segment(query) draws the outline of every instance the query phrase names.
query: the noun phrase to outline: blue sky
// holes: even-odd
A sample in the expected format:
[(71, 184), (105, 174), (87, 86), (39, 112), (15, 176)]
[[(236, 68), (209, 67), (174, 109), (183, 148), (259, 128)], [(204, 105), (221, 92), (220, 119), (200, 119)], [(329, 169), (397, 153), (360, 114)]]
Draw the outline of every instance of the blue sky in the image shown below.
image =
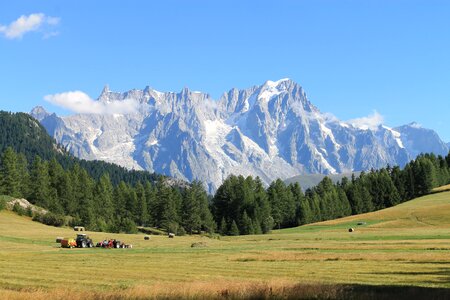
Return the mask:
[[(42, 105), (51, 112), (67, 113), (45, 101), (44, 95), (79, 90), (96, 99), (106, 83), (112, 90), (121, 91), (149, 86), (161, 91), (178, 91), (185, 87), (206, 92), (217, 98), (232, 87), (245, 88), (271, 80), (289, 77), (303, 86), (310, 100), (323, 112), (330, 112), (342, 120), (347, 120), (367, 116), (376, 111), (382, 115), (386, 124), (393, 127), (415, 121), (426, 127), (435, 129), (445, 141), (450, 141), (450, 127), (448, 123), (448, 109), (450, 101), (450, 1), (356, 0), (352, 1), (130, 1), (0, 1), (0, 109), (27, 112), (37, 105)], [(13, 24), (23, 15), (22, 23)]]

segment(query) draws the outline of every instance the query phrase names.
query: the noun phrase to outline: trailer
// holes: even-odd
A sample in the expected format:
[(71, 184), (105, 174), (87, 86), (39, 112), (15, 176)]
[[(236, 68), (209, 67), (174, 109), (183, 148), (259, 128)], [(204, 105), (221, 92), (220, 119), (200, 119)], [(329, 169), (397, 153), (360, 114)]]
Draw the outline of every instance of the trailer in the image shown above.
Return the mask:
[(72, 248), (77, 247), (77, 243), (75, 239), (62, 239), (60, 242), (62, 248)]

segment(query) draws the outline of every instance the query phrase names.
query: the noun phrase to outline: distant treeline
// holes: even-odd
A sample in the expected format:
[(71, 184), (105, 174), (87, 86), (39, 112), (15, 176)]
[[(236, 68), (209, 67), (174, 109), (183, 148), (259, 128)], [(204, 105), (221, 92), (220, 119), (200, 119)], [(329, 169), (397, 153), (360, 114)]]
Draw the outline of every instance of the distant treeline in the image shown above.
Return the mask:
[(186, 231), (190, 233), (201, 230), (213, 232), (215, 228), (214, 220), (209, 210), (207, 194), (199, 182), (194, 182), (189, 189), (181, 189), (177, 187), (172, 187), (167, 184), (164, 177), (160, 177), (156, 182), (144, 181), (132, 185), (123, 181), (114, 186), (106, 172), (97, 180), (93, 179), (84, 168), (77, 164), (67, 169), (63, 168), (55, 158), (45, 162), (38, 155), (29, 166), (25, 155), (16, 153), (12, 148), (7, 148), (0, 157), (0, 194), (8, 195), (17, 198), (25, 198), (32, 203), (48, 210), (57, 215), (68, 215), (73, 217), (72, 225), (82, 225), (91, 230), (121, 232), (137, 232), (136, 225), (160, 227), (173, 232), (182, 233)]
[(344, 178), (335, 185), (327, 176), (315, 187), (303, 192), (299, 184), (286, 184), (278, 179), (266, 189), (259, 178), (231, 176), (226, 179), (212, 198), (208, 196), (201, 182), (195, 182), (186, 187), (168, 185), (167, 177), (142, 171), (129, 171), (116, 165), (98, 161), (87, 161), (74, 158), (63, 147), (59, 147), (38, 122), (26, 114), (0, 112), (0, 194), (27, 199), (32, 203), (47, 209), (51, 212), (51, 216), (34, 218), (38, 220), (57, 220), (56, 224), (61, 225), (62, 216), (71, 216), (71, 225), (82, 225), (91, 230), (121, 232), (136, 232), (136, 225), (161, 228), (179, 234), (201, 232), (218, 232), (224, 235), (257, 234), (269, 232), (272, 228), (285, 228), (382, 209), (428, 193), (433, 188), (450, 182), (450, 154), (445, 157), (428, 154), (420, 155), (403, 168), (391, 167), (361, 173), (359, 177)]
[(107, 172), (97, 180), (88, 174), (78, 163), (66, 169), (54, 158), (49, 161), (42, 160), (38, 155), (29, 166), (25, 155), (8, 148), (0, 156), (0, 194), (27, 199), (32, 203), (47, 209), (54, 214), (72, 216), (72, 225), (83, 225), (91, 230), (121, 232), (136, 232), (136, 225), (156, 227), (180, 234), (202, 232), (218, 232), (224, 235), (257, 234), (269, 232), (273, 228), (285, 228), (377, 210), (392, 206), (430, 192), (432, 188), (449, 183), (450, 179), (449, 173), (450, 155), (445, 158), (431, 154), (421, 155), (406, 165), (404, 169), (397, 167), (390, 167), (361, 173), (359, 177), (346, 178), (335, 184), (326, 176), (316, 187), (303, 191), (297, 183), (287, 185), (279, 179), (275, 181), (266, 189), (259, 178), (232, 176), (227, 178), (210, 201), (201, 182), (195, 182), (186, 188), (168, 186), (163, 176), (156, 181), (137, 182), (133, 185), (122, 181), (115, 186), (111, 181)]
[(214, 196), (211, 207), (215, 220), (219, 226), (220, 233), (229, 235), (266, 233), (273, 228), (285, 228), (357, 214), (369, 212), (393, 206), (400, 203), (429, 193), (435, 187), (450, 183), (450, 153), (446, 158), (429, 154), (419, 156), (408, 164), (402, 169), (396, 166), (361, 173), (359, 177), (345, 178), (335, 184), (326, 176), (317, 186), (306, 190), (304, 194), (297, 182), (287, 185), (280, 179), (275, 181), (265, 190), (259, 178), (236, 176), (231, 176), (223, 183)]

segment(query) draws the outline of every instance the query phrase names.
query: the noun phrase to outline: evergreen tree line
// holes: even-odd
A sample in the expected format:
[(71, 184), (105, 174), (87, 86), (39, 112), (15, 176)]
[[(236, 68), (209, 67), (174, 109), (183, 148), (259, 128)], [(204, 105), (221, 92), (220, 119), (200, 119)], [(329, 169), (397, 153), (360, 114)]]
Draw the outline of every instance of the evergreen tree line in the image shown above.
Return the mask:
[(265, 190), (259, 178), (236, 176), (229, 176), (219, 188), (212, 201), (211, 208), (220, 233), (226, 235), (252, 234), (265, 233), (274, 228), (285, 228), (357, 214), (369, 212), (389, 207), (414, 198), (430, 193), (433, 188), (450, 183), (450, 154), (446, 157), (425, 154), (419, 156), (401, 169), (397, 166), (363, 172), (357, 178), (354, 174), (351, 179), (345, 178), (335, 184), (326, 176), (317, 186), (303, 192), (298, 183), (286, 185), (281, 179), (275, 181)]
[(36, 120), (26, 113), (13, 113), (0, 111), (0, 153), (4, 152), (10, 146), (16, 153), (23, 153), (29, 164), (33, 163), (35, 156), (39, 156), (43, 160), (49, 161), (55, 158), (64, 169), (71, 169), (77, 164), (88, 172), (88, 174), (98, 181), (103, 174), (108, 173), (111, 181), (113, 185), (117, 185), (122, 181), (134, 185), (139, 182), (150, 181), (155, 181), (163, 176), (144, 171), (128, 170), (120, 166), (102, 161), (88, 161), (79, 159), (71, 155), (67, 149), (62, 146), (57, 144), (55, 140), (49, 136), (44, 127)]
[[(83, 225), (90, 230), (120, 232), (136, 232), (136, 226), (150, 226), (181, 234), (185, 232), (192, 233), (202, 231), (214, 232), (215, 224), (208, 205), (208, 197), (202, 185), (198, 182), (192, 183), (189, 189), (181, 189), (177, 187), (168, 186), (161, 175), (155, 183), (147, 180), (132, 185), (123, 181), (116, 185), (112, 183), (108, 173), (104, 173), (97, 181), (86, 172), (78, 163), (65, 170), (55, 157), (48, 161), (43, 160), (37, 155), (30, 165), (25, 155), (21, 153), (17, 153), (11, 148), (7, 148), (0, 157), (0, 194), (7, 195), (17, 198), (25, 198), (32, 203), (48, 210), (57, 216), (67, 215), (72, 217), (71, 225)], [(40, 220), (50, 219), (46, 218), (36, 218)]]
[(0, 156), (0, 194), (27, 199), (32, 203), (47, 209), (58, 216), (64, 215), (73, 216), (72, 224), (82, 225), (91, 230), (119, 232), (136, 232), (136, 226), (157, 227), (177, 234), (216, 231), (225, 235), (257, 234), (269, 232), (273, 228), (285, 228), (382, 209), (416, 197), (428, 194), (433, 188), (450, 182), (450, 153), (446, 158), (429, 154), (420, 155), (403, 168), (391, 167), (363, 172), (357, 177), (353, 175), (350, 179), (344, 178), (335, 184), (327, 176), (316, 186), (303, 192), (298, 183), (286, 185), (281, 179), (276, 180), (266, 189), (258, 177), (229, 176), (219, 188), (210, 202), (207, 194), (201, 182), (194, 182), (187, 188), (169, 186), (162, 176), (155, 181), (139, 181), (133, 184), (122, 181), (114, 185), (108, 173), (104, 173), (96, 180), (79, 163), (65, 169), (54, 157), (49, 160), (43, 160), (37, 155), (30, 164), (24, 153), (17, 153), (11, 148), (7, 148)]

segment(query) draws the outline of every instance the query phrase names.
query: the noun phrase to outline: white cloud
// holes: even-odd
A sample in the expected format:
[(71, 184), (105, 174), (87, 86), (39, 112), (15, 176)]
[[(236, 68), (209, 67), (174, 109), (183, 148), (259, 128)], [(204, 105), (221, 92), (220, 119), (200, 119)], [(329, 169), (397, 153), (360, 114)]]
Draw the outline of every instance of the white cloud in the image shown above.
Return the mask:
[(383, 124), (384, 120), (384, 117), (376, 111), (372, 111), (374, 112), (370, 115), (366, 117), (358, 118), (347, 121), (346, 123), (353, 125), (355, 127), (365, 130), (369, 129), (373, 130), (377, 129), (378, 126)]
[(97, 114), (128, 114), (137, 112), (139, 108), (139, 102), (133, 99), (126, 99), (121, 101), (105, 102), (96, 101), (92, 99), (86, 94), (80, 91), (72, 91), (51, 95), (46, 95), (43, 99), (53, 104), (76, 113)]
[[(34, 13), (36, 14), (24, 15), (20, 16), (19, 18), (8, 25), (0, 25), (0, 31), (6, 38), (11, 39), (19, 39), (23, 37), (26, 33), (42, 29), (46, 26), (49, 27), (58, 25), (60, 21), (60, 18), (47, 16), (42, 13)], [(44, 35), (47, 34), (44, 29)]]

